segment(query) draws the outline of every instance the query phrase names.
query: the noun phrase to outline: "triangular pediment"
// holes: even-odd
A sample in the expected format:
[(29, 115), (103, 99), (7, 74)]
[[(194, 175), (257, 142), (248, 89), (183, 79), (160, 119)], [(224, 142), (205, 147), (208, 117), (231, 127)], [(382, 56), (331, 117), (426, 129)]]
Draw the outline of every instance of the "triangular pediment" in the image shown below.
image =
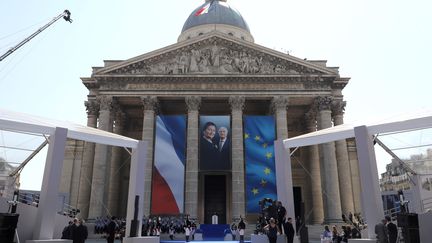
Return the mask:
[(128, 60), (122, 61), (110, 66), (98, 70), (94, 75), (96, 76), (139, 75), (183, 75), (187, 76), (202, 75), (330, 75), (335, 76), (339, 74), (336, 70), (279, 52), (256, 44), (241, 40), (219, 33), (214, 33), (192, 40), (178, 43)]

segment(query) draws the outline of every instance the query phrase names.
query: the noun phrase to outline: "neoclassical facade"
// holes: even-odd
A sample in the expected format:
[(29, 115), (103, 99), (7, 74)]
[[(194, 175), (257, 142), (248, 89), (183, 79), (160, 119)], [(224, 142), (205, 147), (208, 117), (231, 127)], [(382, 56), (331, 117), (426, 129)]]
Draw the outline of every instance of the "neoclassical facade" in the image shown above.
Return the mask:
[[(145, 179), (144, 215), (152, 214), (152, 190), (158, 190), (154, 186), (155, 166), (155, 151), (162, 145), (154, 143), (158, 127), (156, 121), (160, 116), (181, 115), (185, 117), (185, 129), (184, 172), (184, 182), (180, 212), (204, 222), (207, 216), (207, 198), (211, 185), (204, 184), (208, 175), (222, 175), (224, 195), (223, 212), (226, 224), (241, 216), (256, 217), (247, 210), (247, 190), (245, 144), (245, 116), (270, 116), (274, 118), (276, 139), (291, 137), (342, 124), (345, 105), (342, 91), (350, 79), (339, 76), (338, 67), (326, 67), (326, 61), (302, 59), (255, 44), (249, 28), (241, 15), (224, 1), (207, 1), (193, 11), (187, 20), (177, 43), (124, 61), (105, 61), (104, 67), (95, 67), (90, 77), (82, 78), (82, 82), (89, 91), (88, 99), (85, 103), (88, 116), (88, 126), (123, 135), (148, 142), (147, 165), (142, 174)], [(292, 166), (295, 197), (295, 202), (303, 203), (308, 223), (339, 222), (342, 213), (360, 212), (358, 164), (355, 151), (345, 140), (302, 148), (295, 152)], [(80, 209), (82, 218), (93, 218), (106, 215), (125, 216), (129, 171), (129, 153), (125, 149), (70, 140), (65, 163), (61, 191), (69, 194), (68, 203)], [(200, 170), (200, 146), (202, 116), (223, 116), (229, 118), (230, 138), (230, 169), (222, 171)], [(204, 7), (209, 7), (208, 12), (198, 14)]]

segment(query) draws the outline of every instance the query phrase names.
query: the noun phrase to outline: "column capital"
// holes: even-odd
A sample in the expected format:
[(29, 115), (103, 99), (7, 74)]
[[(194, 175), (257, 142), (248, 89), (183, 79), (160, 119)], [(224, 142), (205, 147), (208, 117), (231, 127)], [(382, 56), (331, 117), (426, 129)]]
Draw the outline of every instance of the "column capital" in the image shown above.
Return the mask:
[(96, 98), (100, 106), (100, 111), (104, 110), (109, 111), (112, 109), (113, 97), (111, 96), (103, 95), (101, 96), (97, 96), (97, 98)]
[(156, 96), (142, 96), (141, 99), (143, 103), (144, 110), (150, 110), (157, 111), (158, 109), (158, 100)]
[(185, 97), (185, 100), (188, 112), (189, 111), (196, 111), (200, 109), (201, 101), (201, 97), (199, 96), (189, 96)]
[(230, 96), (229, 98), (229, 102), (231, 106), (231, 110), (243, 110), (245, 105), (245, 97), (243, 96)]
[(331, 110), (332, 106), (333, 98), (332, 96), (320, 96), (316, 98), (315, 97), (314, 104), (314, 108), (318, 111)]
[(342, 115), (344, 114), (346, 103), (346, 101), (340, 100), (333, 100), (332, 105), (332, 112), (333, 116)]
[(289, 98), (285, 96), (275, 96), (271, 101), (271, 109), (274, 113), (275, 112), (278, 110), (286, 110), (288, 106), (289, 102)]
[(99, 102), (98, 104), (97, 100), (87, 100), (89, 101), (85, 101), (84, 104), (86, 106), (86, 110), (88, 115), (98, 115), (99, 109)]
[(317, 113), (316, 110), (312, 109), (309, 110), (309, 111), (305, 113), (304, 117), (306, 122), (308, 123), (312, 122), (316, 122), (317, 117)]

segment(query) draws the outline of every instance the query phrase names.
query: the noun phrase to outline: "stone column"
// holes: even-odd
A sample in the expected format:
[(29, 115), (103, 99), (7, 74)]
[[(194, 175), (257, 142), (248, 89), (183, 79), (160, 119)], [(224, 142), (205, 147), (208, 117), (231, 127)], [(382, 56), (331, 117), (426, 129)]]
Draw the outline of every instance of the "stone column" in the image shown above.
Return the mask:
[(197, 218), (198, 214), (198, 161), (199, 153), (198, 149), (199, 145), (199, 136), (198, 138), (199, 126), (198, 122), (199, 120), (199, 110), (201, 102), (201, 97), (193, 96), (189, 97), (186, 97), (185, 100), (187, 107), (188, 112), (187, 131), (187, 141), (186, 164), (185, 191), (185, 207), (184, 212), (192, 218)]
[(282, 96), (277, 96), (272, 99), (271, 107), (276, 117), (277, 137), (277, 139), (287, 139), (288, 137), (287, 115), (287, 108), (289, 100), (288, 97)]
[(351, 176), (351, 182), (353, 190), (354, 210), (354, 212), (359, 213), (357, 212), (362, 212), (361, 197), (361, 189), (359, 169), (359, 163), (357, 155), (357, 151), (356, 144), (354, 139), (350, 139), (347, 141), (348, 153), (350, 162)]
[(232, 216), (235, 220), (241, 217), (245, 217), (246, 212), (245, 207), (245, 191), (244, 176), (245, 178), (244, 169), (245, 167), (243, 145), (243, 110), (245, 102), (245, 97), (241, 96), (229, 96), (229, 102), (231, 106), (232, 132), (231, 138), (232, 140), (232, 159), (231, 157), (232, 165)]
[[(318, 145), (313, 145), (308, 147), (309, 153), (309, 169), (311, 176), (311, 183), (312, 207), (313, 211), (311, 221), (314, 224), (322, 224), (324, 220), (323, 200), (322, 189), (321, 176), (319, 154)], [(315, 110), (311, 110), (305, 114), (305, 118), (308, 132), (314, 132), (317, 130), (316, 115), (317, 115)]]
[[(106, 215), (108, 213), (106, 208), (107, 196), (105, 192), (105, 187), (107, 179), (106, 176), (107, 171), (108, 151), (109, 146), (100, 144), (96, 144), (95, 149), (91, 191), (88, 218), (94, 218)], [(109, 131), (111, 124), (111, 116), (112, 102), (113, 100), (111, 96), (100, 96), (96, 98), (100, 104), (99, 119), (99, 124), (98, 129), (105, 131)]]
[[(81, 166), (81, 170), (79, 187), (78, 194), (78, 201), (77, 208), (80, 209), (80, 218), (88, 219), (88, 216), (91, 187), (92, 182), (93, 164), (94, 161), (95, 143), (85, 142), (84, 147), (83, 157), (83, 161)], [(87, 113), (87, 126), (90, 127), (96, 128), (97, 124), (97, 118), (99, 111), (99, 103), (95, 100), (90, 100), (85, 102)]]
[[(322, 186), (324, 195), (324, 219), (325, 223), (334, 223), (341, 222), (341, 209), (339, 183), (335, 146), (334, 142), (329, 143), (321, 144), (320, 143), (319, 148)], [(331, 106), (333, 99), (330, 97), (319, 97), (315, 100), (315, 104), (318, 111), (317, 122), (318, 120), (318, 129), (324, 129), (332, 126), (331, 113)]]
[[(340, 188), (341, 203), (342, 213), (347, 215), (351, 212), (354, 213), (353, 192), (351, 181), (351, 175), (349, 158), (347, 149), (347, 145), (346, 140), (340, 140), (335, 142), (336, 148), (336, 155), (338, 167), (339, 182)], [(334, 126), (340, 125), (344, 123), (343, 118), (344, 110), (347, 102), (340, 100), (334, 100), (332, 104), (332, 110), (333, 120)]]
[[(124, 161), (122, 161), (122, 156), (123, 147), (112, 147), (112, 153), (110, 166), (109, 171), (110, 173), (109, 178), (108, 201), (107, 206), (109, 211), (111, 215), (119, 216), (119, 202), (120, 190), (121, 170), (121, 166)], [(123, 133), (123, 129), (125, 117), (125, 114), (122, 112), (120, 107), (116, 104), (114, 111), (114, 124), (113, 133), (121, 135)]]
[(144, 173), (144, 179), (145, 183), (144, 192), (144, 200), (143, 198), (144, 206), (144, 215), (147, 216), (150, 214), (151, 194), (152, 177), (153, 165), (153, 157), (154, 137), (155, 119), (155, 115), (158, 108), (158, 102), (157, 97), (153, 96), (144, 96), (141, 97), (143, 104), (144, 109), (143, 114), (144, 112), (143, 125), (143, 131), (142, 140), (147, 142), (147, 161)]

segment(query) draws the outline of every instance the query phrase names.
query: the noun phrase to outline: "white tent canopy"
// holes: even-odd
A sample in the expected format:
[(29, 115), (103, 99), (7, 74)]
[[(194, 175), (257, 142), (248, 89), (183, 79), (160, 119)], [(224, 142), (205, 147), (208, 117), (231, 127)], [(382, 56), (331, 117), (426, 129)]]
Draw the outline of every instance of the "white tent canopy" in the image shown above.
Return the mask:
[(21, 113), (0, 109), (0, 130), (31, 133), (50, 135), (54, 134), (56, 127), (61, 127), (67, 129), (67, 137), (71, 139), (81, 140), (91, 142), (108, 145), (124, 147), (134, 148), (138, 145), (138, 140), (133, 139), (123, 136), (107, 132), (97, 129), (69, 122), (40, 117), (32, 115)]
[[(360, 176), (361, 182), (361, 193), (363, 213), (369, 226), (368, 228), (368, 238), (375, 239), (374, 227), (384, 216), (380, 191), (378, 174), (373, 141), (373, 136), (376, 134), (399, 132), (432, 128), (432, 111), (428, 110), (406, 114), (388, 119), (382, 119), (369, 122), (363, 122), (356, 125), (345, 124), (321, 130), (303, 135), (275, 142), (276, 156), (278, 198), (288, 205), (293, 203), (292, 183), (290, 151), (290, 148), (300, 147), (332, 142), (349, 138), (355, 138), (356, 142)], [(293, 213), (293, 209), (288, 208), (287, 210)]]
[(367, 126), (369, 134), (376, 134), (394, 132), (400, 132), (410, 130), (414, 130), (430, 128), (432, 127), (432, 111), (422, 111), (410, 114), (406, 114), (388, 119), (378, 119), (373, 121), (354, 124), (344, 124), (295, 137), (283, 140), (285, 148), (290, 148), (307, 146), (335, 141), (355, 137), (354, 130), (355, 127), (363, 126)]
[[(130, 232), (130, 223), (134, 216), (134, 210), (137, 210), (139, 219), (143, 217), (144, 178), (144, 172), (146, 161), (147, 144), (145, 142), (93, 128), (68, 122), (45, 118), (6, 110), (0, 109), (0, 130), (9, 131), (19, 133), (41, 134), (49, 136), (49, 144), (43, 178), (38, 209), (35, 226), (33, 230), (33, 240), (46, 240), (46, 242), (53, 238), (55, 212), (58, 189), (60, 184), (66, 144), (67, 138), (96, 143), (102, 146), (107, 145), (132, 148), (132, 154), (129, 186), (127, 216), (127, 232)], [(137, 195), (139, 199), (138, 208), (134, 209), (134, 200)], [(141, 229), (139, 226), (137, 230), (138, 235), (141, 235)], [(23, 216), (20, 220), (25, 220)]]

